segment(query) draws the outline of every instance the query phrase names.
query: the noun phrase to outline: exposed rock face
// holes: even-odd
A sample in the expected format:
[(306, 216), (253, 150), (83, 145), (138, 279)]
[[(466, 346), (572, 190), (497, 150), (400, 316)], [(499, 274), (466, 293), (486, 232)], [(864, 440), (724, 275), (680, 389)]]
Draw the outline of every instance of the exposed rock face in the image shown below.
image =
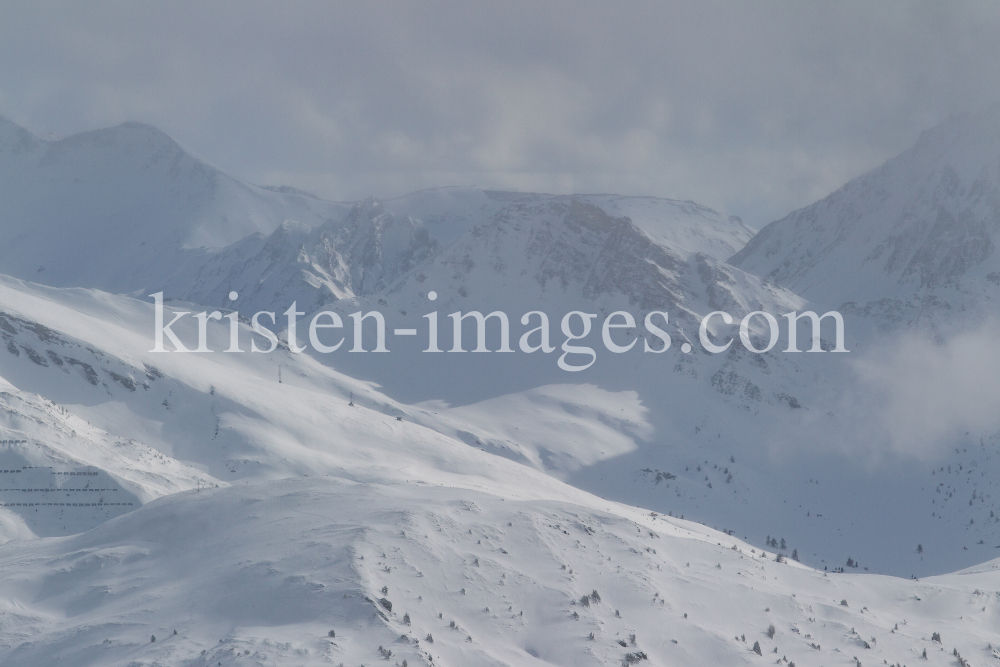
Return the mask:
[[(235, 244), (211, 257), (199, 271), (189, 290), (182, 292), (186, 299), (205, 304), (236, 307), (245, 312), (288, 308), (293, 301), (307, 312), (339, 299), (376, 293), (430, 255), (437, 246), (421, 223), (408, 216), (398, 216), (389, 211), (378, 201), (370, 199), (355, 205), (343, 221), (331, 220), (316, 228), (290, 220), (286, 221), (268, 236), (256, 235)], [(239, 293), (238, 305), (229, 300), (230, 290)]]

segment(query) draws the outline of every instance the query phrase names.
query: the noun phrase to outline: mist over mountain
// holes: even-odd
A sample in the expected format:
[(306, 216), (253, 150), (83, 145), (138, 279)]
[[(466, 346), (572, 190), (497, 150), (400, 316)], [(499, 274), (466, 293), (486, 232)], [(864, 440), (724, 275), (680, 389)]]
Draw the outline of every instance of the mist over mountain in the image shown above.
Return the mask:
[(163, 132), (147, 125), (131, 123), (56, 140), (40, 139), (7, 119), (0, 117), (0, 213), (6, 241), (0, 249), (0, 272), (63, 287), (84, 286), (120, 293), (157, 288), (172, 279), (183, 282), (212, 252), (254, 233), (269, 233), (290, 217), (315, 226), (331, 215), (339, 216), (344, 207), (299, 195), (274, 192), (240, 182), (191, 155)]
[[(997, 317), (994, 244), (1000, 221), (1000, 111), (999, 107), (929, 130), (913, 148), (827, 197), (755, 232), (739, 219), (687, 201), (605, 194), (559, 195), (450, 187), (348, 203), (329, 202), (285, 186), (249, 186), (202, 162), (156, 129), (135, 123), (52, 141), (0, 120), (0, 357), (0, 576), (7, 600), (0, 656), (33, 664), (72, 659), (75, 664), (235, 664), (250, 658), (278, 665), (404, 659), (413, 664), (617, 664), (752, 660), (773, 649), (804, 664), (836, 651), (905, 663), (943, 646), (929, 638), (938, 629), (986, 659), (999, 598), (989, 591), (1000, 537), (997, 378), (991, 319)], [(822, 323), (822, 352), (789, 354), (786, 328), (770, 351), (757, 355), (740, 342), (739, 321), (754, 310), (772, 313), (844, 311), (849, 354), (835, 353), (832, 320)], [(163, 291), (175, 334), (193, 349), (203, 337), (211, 353), (153, 353), (153, 292)], [(377, 353), (367, 334), (353, 353), (351, 313), (381, 312), (390, 353)], [(529, 311), (549, 314), (552, 351), (525, 352), (519, 343)], [(474, 321), (459, 322), (460, 344), (450, 314), (477, 311), (509, 315), (509, 354), (492, 319), (481, 342)], [(308, 322), (320, 311), (336, 313), (344, 326), (322, 332), (334, 353), (311, 350)], [(277, 343), (268, 355), (248, 351), (268, 343), (246, 318), (271, 310)], [(588, 337), (571, 341), (560, 320), (571, 311), (594, 315)], [(703, 317), (725, 310), (735, 322), (713, 318), (709, 338), (727, 351), (711, 354), (698, 335)], [(582, 370), (567, 372), (558, 362), (570, 341), (590, 349), (571, 358)], [(769, 337), (763, 318), (755, 317), (746, 335), (761, 349)], [(616, 310), (635, 319), (610, 334), (601, 325)], [(190, 313), (217, 309), (241, 318), (198, 321)], [(283, 313), (293, 303), (302, 314), (293, 340)], [(894, 577), (941, 575), (975, 565), (977, 571), (916, 582)], [(437, 317), (440, 353), (431, 348), (430, 317)], [(260, 584), (270, 590), (268, 605), (252, 592)], [(974, 622), (942, 621), (941, 609)], [(803, 326), (797, 346), (812, 346)]]

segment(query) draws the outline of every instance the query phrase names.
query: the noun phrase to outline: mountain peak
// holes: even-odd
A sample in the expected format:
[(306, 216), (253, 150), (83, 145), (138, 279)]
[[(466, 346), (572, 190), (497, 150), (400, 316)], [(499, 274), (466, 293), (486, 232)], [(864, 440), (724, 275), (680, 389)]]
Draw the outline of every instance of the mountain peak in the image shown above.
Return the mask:
[(1000, 270), (994, 250), (1000, 242), (1000, 105), (994, 105), (979, 113), (954, 117), (923, 133), (915, 145), (885, 164), (853, 180), (824, 199), (766, 226), (729, 262), (749, 272), (768, 277), (810, 299), (834, 306), (848, 301), (863, 304), (885, 299), (910, 300), (921, 291), (942, 289), (959, 290)]
[(52, 142), (52, 146), (55, 153), (82, 148), (113, 151), (122, 155), (129, 154), (142, 156), (165, 153), (176, 158), (186, 156), (193, 160), (197, 159), (187, 152), (170, 136), (155, 126), (132, 121), (128, 121), (113, 127), (87, 131)]

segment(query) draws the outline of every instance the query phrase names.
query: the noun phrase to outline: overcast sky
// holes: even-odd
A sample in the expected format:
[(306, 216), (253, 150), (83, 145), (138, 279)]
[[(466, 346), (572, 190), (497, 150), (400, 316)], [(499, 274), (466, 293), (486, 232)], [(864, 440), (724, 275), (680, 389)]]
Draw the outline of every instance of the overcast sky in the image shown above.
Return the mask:
[(395, 195), (429, 186), (472, 185), (553, 192), (610, 192), (690, 199), (738, 216), (756, 228), (818, 198), (911, 145), (921, 132), (954, 113), (979, 110), (1000, 98), (1000, 3), (610, 2), (439, 3), (9, 2), (0, 0), (0, 113), (38, 133), (63, 135), (135, 120), (157, 125), (203, 159), (256, 184), (291, 184), (334, 199)]

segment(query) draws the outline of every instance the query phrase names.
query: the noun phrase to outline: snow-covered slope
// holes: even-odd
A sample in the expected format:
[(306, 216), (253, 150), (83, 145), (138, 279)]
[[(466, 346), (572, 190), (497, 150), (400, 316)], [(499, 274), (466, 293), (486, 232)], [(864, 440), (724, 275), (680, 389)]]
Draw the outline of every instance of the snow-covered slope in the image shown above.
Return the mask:
[(120, 438), (94, 427), (83, 419), (39, 396), (22, 392), (0, 377), (0, 520), (2, 540), (78, 533), (132, 510), (150, 500), (191, 488), (214, 487), (220, 484), (217, 480), (136, 441)]
[(835, 307), (850, 301), (852, 310), (890, 322), (907, 322), (946, 311), (971, 311), (984, 307), (995, 314), (1000, 293), (1000, 260), (995, 250), (1000, 238), (1000, 104), (978, 114), (954, 118), (923, 134), (916, 145), (882, 166), (851, 181), (824, 199), (767, 226), (729, 261), (743, 270), (771, 279), (812, 301)]
[[(743, 247), (755, 232), (736, 217), (728, 216), (692, 202), (653, 197), (577, 194), (570, 198), (598, 206), (613, 217), (629, 217), (632, 222), (657, 242), (684, 248), (690, 252), (700, 252), (715, 258), (724, 259)], [(513, 204), (535, 204), (547, 201), (565, 201), (571, 197), (532, 193), (486, 190), (478, 188), (457, 187), (426, 190), (383, 201), (385, 208), (397, 215), (408, 215), (420, 221), (426, 226), (431, 237), (445, 247), (476, 226), (485, 222), (503, 208)]]
[[(468, 435), (485, 424), (465, 425), (465, 437), (449, 438), (439, 423), (474, 421), (476, 413), (439, 415), (434, 408), (404, 406), (303, 356), (149, 354), (150, 304), (89, 290), (57, 290), (6, 279), (1, 293), (8, 340), (20, 353), (3, 355), (3, 373), (57, 398), (69, 412), (154, 445), (231, 483), (230, 496), (200, 489), (106, 523), (80, 537), (9, 543), (0, 556), (29, 566), (5, 567), (0, 582), (7, 601), (3, 637), (10, 661), (39, 665), (59, 657), (82, 664), (126, 664), (148, 661), (213, 664), (266, 657), (278, 664), (372, 660), (382, 648), (417, 665), (432, 654), (436, 664), (536, 664), (534, 655), (557, 664), (618, 664), (628, 656), (687, 662), (756, 659), (750, 648), (772, 622), (790, 638), (778, 647), (788, 656), (809, 655), (809, 642), (846, 649), (860, 645), (846, 626), (866, 627), (853, 616), (844, 620), (836, 598), (848, 595), (869, 608), (906, 595), (891, 587), (910, 585), (889, 579), (887, 592), (873, 595), (864, 584), (832, 589), (818, 572), (816, 598), (791, 603), (788, 589), (805, 596), (804, 584), (750, 580), (760, 567), (798, 573), (789, 565), (767, 564), (747, 547), (704, 528), (653, 517), (600, 500), (519, 463), (483, 452)], [(517, 415), (530, 436), (513, 444), (525, 452), (540, 443), (591, 432), (609, 444), (629, 433), (643, 437), (645, 414), (633, 398), (592, 391), (593, 399), (632, 409), (617, 422), (590, 406), (587, 393), (546, 391), (546, 401), (576, 413), (577, 430), (537, 428), (553, 411)], [(717, 577), (718, 564), (741, 585), (737, 615), (725, 619), (712, 605), (733, 582)], [(229, 339), (225, 327), (211, 326), (209, 345), (220, 350)], [(981, 634), (961, 629), (962, 651), (981, 646)], [(702, 547), (663, 539), (691, 532), (701, 535)], [(886, 657), (908, 649), (907, 643), (882, 642)], [(176, 329), (185, 340), (197, 335), (191, 323)], [(965, 592), (945, 594), (958, 610)], [(507, 624), (499, 621), (507, 591)], [(872, 636), (889, 630), (888, 625), (871, 626)], [(668, 638), (661, 627), (677, 623)], [(831, 613), (814, 609), (821, 599)], [(325, 473), (346, 481), (324, 482)], [(541, 393), (531, 403), (544, 409)], [(285, 370), (279, 385), (275, 365)], [(816, 629), (801, 627), (815, 617)]]
[[(316, 473), (334, 473), (363, 481), (415, 479), (429, 471), (458, 485), (478, 486), (489, 477), (525, 474), (525, 467), (488, 455), (402, 417), (408, 414), (403, 406), (383, 396), (370, 385), (333, 371), (306, 355), (292, 355), (284, 346), (271, 354), (183, 354), (150, 352), (152, 304), (90, 290), (49, 288), (5, 278), (0, 283), (0, 308), (14, 332), (4, 331), (8, 345), (0, 357), (0, 374), (22, 390), (40, 393), (72, 413), (120, 437), (135, 439), (226, 481), (253, 477), (265, 479)], [(208, 345), (223, 350), (229, 342), (228, 327), (213, 322), (208, 331)], [(173, 327), (182, 339), (198, 339), (198, 324), (190, 317)], [(529, 470), (539, 488), (562, 485), (544, 474)], [(242, 324), (243, 348), (248, 349), (252, 331)]]
[(605, 665), (860, 664), (915, 664), (925, 651), (931, 664), (952, 664), (952, 651), (975, 664), (990, 664), (1000, 608), (994, 572), (946, 576), (917, 582), (880, 576), (816, 572), (700, 526), (598, 501), (520, 500), (525, 484), (508, 481), (501, 492), (461, 490), (435, 484), (359, 484), (335, 478), (309, 477), (173, 495), (77, 536), (0, 546), (0, 590), (3, 594), (0, 661), (22, 665), (275, 665)]

